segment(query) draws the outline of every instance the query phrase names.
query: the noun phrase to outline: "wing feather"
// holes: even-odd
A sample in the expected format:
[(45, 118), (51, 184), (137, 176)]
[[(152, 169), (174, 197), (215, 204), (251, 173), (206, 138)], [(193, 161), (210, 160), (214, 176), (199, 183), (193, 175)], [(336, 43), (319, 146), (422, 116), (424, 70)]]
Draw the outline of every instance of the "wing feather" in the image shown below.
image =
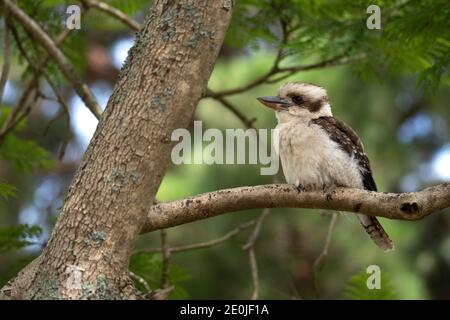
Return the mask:
[(349, 156), (353, 156), (358, 162), (365, 189), (372, 191), (377, 191), (377, 187), (373, 178), (369, 160), (364, 150), (363, 144), (355, 131), (342, 121), (332, 117), (321, 117), (312, 120), (312, 123), (318, 125), (329, 134), (330, 138), (338, 144)]

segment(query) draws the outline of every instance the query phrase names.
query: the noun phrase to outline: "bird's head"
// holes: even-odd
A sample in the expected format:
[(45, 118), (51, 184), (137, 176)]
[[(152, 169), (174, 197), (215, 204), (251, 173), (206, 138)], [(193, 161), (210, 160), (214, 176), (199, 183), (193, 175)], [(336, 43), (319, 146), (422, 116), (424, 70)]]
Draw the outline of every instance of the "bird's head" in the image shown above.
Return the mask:
[(274, 109), (279, 120), (282, 118), (287, 120), (290, 119), (298, 119), (298, 117), (309, 119), (314, 119), (323, 116), (332, 116), (331, 109), (327, 95), (326, 90), (319, 86), (307, 83), (297, 83), (285, 83), (279, 90), (277, 96), (265, 96), (257, 98), (261, 103), (270, 108)]

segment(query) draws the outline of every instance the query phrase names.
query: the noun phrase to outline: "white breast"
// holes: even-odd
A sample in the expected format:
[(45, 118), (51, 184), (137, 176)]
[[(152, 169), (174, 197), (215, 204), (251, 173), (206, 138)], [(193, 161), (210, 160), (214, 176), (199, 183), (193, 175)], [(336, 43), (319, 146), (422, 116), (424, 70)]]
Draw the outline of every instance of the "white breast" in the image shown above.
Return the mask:
[(362, 188), (363, 186), (361, 174), (358, 168), (358, 163), (339, 147), (337, 143), (331, 140), (325, 132), (320, 127), (305, 120), (282, 123), (277, 126), (280, 136), (280, 156), (284, 175), (286, 179), (287, 183), (303, 187), (309, 189), (320, 189), (338, 186), (342, 186)]

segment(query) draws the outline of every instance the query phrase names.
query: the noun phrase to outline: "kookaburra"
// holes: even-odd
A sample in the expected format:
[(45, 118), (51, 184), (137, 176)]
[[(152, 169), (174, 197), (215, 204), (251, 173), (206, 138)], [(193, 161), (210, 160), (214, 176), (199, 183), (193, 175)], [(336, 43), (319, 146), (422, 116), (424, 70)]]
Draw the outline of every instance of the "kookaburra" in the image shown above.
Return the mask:
[[(277, 128), (279, 132), (279, 150), (283, 172), (287, 183), (295, 185), (301, 190), (331, 190), (336, 187), (350, 187), (376, 191), (377, 187), (373, 178), (368, 158), (364, 151), (362, 143), (355, 131), (343, 122), (333, 117), (328, 97), (325, 89), (316, 85), (304, 83), (287, 83), (280, 88), (277, 96), (271, 96), (259, 97), (258, 100), (266, 106), (274, 109), (278, 123)], [(386, 251), (394, 248), (393, 243), (379, 222), (376, 217), (358, 214), (360, 222), (377, 246)]]

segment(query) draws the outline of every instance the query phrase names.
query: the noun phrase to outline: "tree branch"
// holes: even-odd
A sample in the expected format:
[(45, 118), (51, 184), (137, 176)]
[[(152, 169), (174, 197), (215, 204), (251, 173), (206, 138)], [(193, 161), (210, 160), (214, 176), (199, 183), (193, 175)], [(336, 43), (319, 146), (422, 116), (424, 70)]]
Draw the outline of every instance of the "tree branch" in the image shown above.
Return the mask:
[(145, 288), (147, 294), (148, 293), (152, 291), (147, 282), (144, 278), (136, 274), (131, 271), (129, 271), (129, 274), (131, 278), (135, 280), (139, 283)]
[(338, 213), (334, 212), (331, 217), (330, 222), (328, 228), (326, 239), (324, 246), (320, 254), (315, 260), (313, 265), (314, 279), (314, 285), (317, 299), (321, 298), (320, 297), (320, 290), (318, 280), (318, 274), (320, 269), (322, 265), (322, 261), (328, 256), (329, 249), (331, 244), (331, 240), (336, 222), (337, 221), (337, 217)]
[(118, 9), (113, 7), (108, 4), (107, 3), (95, 0), (82, 0), (82, 3), (87, 7), (91, 7), (104, 12), (117, 19), (132, 29), (136, 31), (140, 30), (141, 26), (140, 24), (129, 17), (124, 13)]
[(301, 71), (305, 71), (330, 67), (342, 65), (352, 62), (360, 60), (366, 57), (365, 53), (354, 57), (339, 56), (326, 60), (320, 61), (320, 62), (307, 65), (299, 66), (295, 66), (279, 68), (278, 73), (285, 73), (277, 77), (272, 78), (266, 80), (265, 83), (269, 84), (276, 83), (285, 79), (292, 75)]
[(252, 233), (249, 238), (246, 244), (241, 248), (247, 252), (252, 279), (253, 287), (253, 291), (251, 297), (252, 300), (257, 300), (259, 296), (259, 276), (255, 250), (254, 246), (257, 239), (260, 233), (261, 227), (264, 220), (266, 216), (270, 213), (270, 209), (265, 208), (258, 218), (255, 226)]
[(222, 105), (233, 113), (244, 125), (247, 129), (252, 128), (254, 128), (254, 125), (253, 125), (256, 120), (256, 118), (249, 118), (244, 114), (235, 106), (230, 102), (222, 96), (217, 95), (212, 91), (208, 89), (207, 92), (207, 96), (217, 101), (222, 104)]
[[(46, 55), (40, 60), (38, 62), (35, 67), (35, 72), (32, 73), (30, 78), (26, 82), (23, 87), (22, 94), (15, 104), (8, 116), (6, 120), (0, 130), (0, 143), (1, 145), (5, 137), (8, 133), (14, 129), (16, 123), (18, 123), (16, 119), (21, 111), (27, 107), (28, 101), (33, 89), (37, 84), (39, 77), (40, 71), (44, 69), (50, 59), (50, 55)], [(70, 29), (64, 29), (60, 34), (56, 36), (54, 41), (56, 46), (62, 43), (70, 33)]]
[[(228, 232), (224, 235), (218, 238), (208, 241), (191, 244), (171, 247), (170, 249), (170, 253), (182, 252), (187, 251), (208, 248), (221, 244), (234, 237), (240, 234), (243, 230), (247, 229), (252, 226), (258, 221), (255, 219), (240, 225)], [(163, 252), (163, 248), (153, 248), (155, 249), (140, 250), (137, 252), (155, 253), (159, 253)]]
[[(39, 72), (43, 76), (52, 90), (56, 98), (55, 101), (61, 105), (63, 111), (69, 116), (69, 107), (64, 99), (59, 92), (57, 86), (52, 80), (50, 76), (45, 69), (40, 69), (36, 66), (28, 55), (24, 47), (23, 47), (17, 31), (13, 24), (9, 25), (11, 31), (14, 38), (18, 49), (33, 71), (36, 78), (39, 76)], [(50, 99), (50, 98), (43, 96), (43, 98)], [(70, 126), (69, 119), (67, 125)]]
[(59, 67), (68, 80), (71, 82), (75, 90), (86, 105), (98, 120), (102, 113), (101, 109), (87, 85), (83, 83), (80, 77), (76, 73), (74, 68), (70, 62), (46, 32), (31, 18), (23, 11), (9, 0), (4, 0), (5, 5), (8, 9), (10, 13), (34, 39), (40, 43), (46, 50)]
[(169, 287), (169, 266), (170, 260), (169, 262), (171, 252), (170, 247), (167, 241), (167, 232), (164, 228), (160, 231), (161, 245), (163, 256), (162, 278), (161, 284), (162, 282), (161, 289), (165, 289)]
[[(263, 84), (269, 84), (278, 82), (298, 72), (329, 67), (347, 64), (351, 62), (363, 59), (366, 55), (361, 55), (353, 57), (338, 56), (312, 64), (295, 66), (285, 67), (279, 67), (280, 55), (278, 55), (272, 67), (269, 71), (253, 81), (245, 85), (231, 89), (214, 92), (210, 90), (207, 93), (205, 97), (217, 98), (241, 93)], [(279, 75), (278, 78), (274, 76)]]
[(259, 296), (259, 282), (258, 265), (257, 265), (255, 252), (253, 247), (251, 247), (248, 251), (248, 256), (251, 273), (252, 278), (253, 288), (251, 299), (252, 300), (257, 300)]
[(351, 188), (339, 188), (327, 193), (319, 191), (299, 192), (294, 186), (283, 184), (275, 184), (225, 189), (198, 195), (186, 199), (165, 203), (161, 203), (151, 207), (141, 233), (167, 228), (219, 215), (224, 213), (259, 208), (288, 207), (323, 209), (331, 209), (340, 211), (357, 212), (369, 215), (401, 220), (417, 220), (450, 206), (450, 183), (444, 183), (416, 192), (395, 194), (389, 193), (374, 192)]
[(6, 85), (7, 80), (10, 68), (11, 60), (11, 51), (9, 37), (9, 23), (8, 21), (9, 19), (7, 10), (5, 10), (4, 23), (3, 47), (4, 52), (3, 57), (3, 65), (0, 76), (0, 102), (2, 102), (4, 90)]

